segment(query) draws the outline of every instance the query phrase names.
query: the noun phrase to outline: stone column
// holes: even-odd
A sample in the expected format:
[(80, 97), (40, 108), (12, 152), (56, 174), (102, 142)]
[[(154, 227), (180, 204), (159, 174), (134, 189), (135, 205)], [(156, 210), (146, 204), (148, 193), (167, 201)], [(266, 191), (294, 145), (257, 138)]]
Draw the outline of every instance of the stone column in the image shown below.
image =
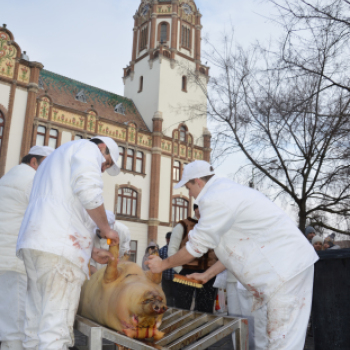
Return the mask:
[(42, 63), (36, 62), (30, 62), (31, 71), (30, 82), (28, 85), (28, 90), (27, 105), (23, 132), (21, 150), (21, 158), (27, 154), (30, 148), (33, 134), (33, 127), (35, 115), (35, 109), (36, 99), (39, 87), (38, 86), (39, 74), (43, 67)]
[(211, 141), (211, 137), (212, 137), (210, 132), (206, 127), (203, 133), (204, 143), (204, 157), (203, 157), (205, 161), (210, 162), (211, 149), (210, 147)]
[(155, 112), (153, 119), (153, 131), (152, 135), (153, 139), (152, 152), (151, 177), (150, 196), (149, 212), (148, 235), (148, 243), (151, 241), (157, 242), (158, 235), (159, 217), (159, 206), (160, 184), (161, 153), (162, 127), (163, 120), (161, 112)]
[(177, 44), (178, 42), (178, 12), (179, 0), (172, 0), (172, 6), (173, 4), (172, 13), (172, 23), (171, 42), (171, 59), (175, 59), (175, 54), (177, 50), (178, 46)]
[(156, 23), (157, 15), (156, 13), (157, 9), (158, 1), (154, 1), (152, 10), (151, 19), (151, 31), (150, 44), (150, 48), (151, 52), (155, 47), (156, 35)]
[(134, 16), (135, 23), (134, 24), (133, 33), (134, 31), (133, 40), (133, 44), (132, 57), (132, 61), (135, 62), (136, 58), (137, 51), (137, 47), (138, 31), (137, 21), (138, 17), (136, 16)]

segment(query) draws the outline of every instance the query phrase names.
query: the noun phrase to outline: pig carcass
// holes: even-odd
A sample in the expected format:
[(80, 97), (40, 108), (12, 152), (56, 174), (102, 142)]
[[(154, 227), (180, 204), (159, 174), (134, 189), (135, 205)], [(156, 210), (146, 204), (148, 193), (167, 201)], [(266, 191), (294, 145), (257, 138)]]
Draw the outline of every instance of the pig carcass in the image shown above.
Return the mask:
[[(79, 308), (78, 313), (82, 316), (90, 319), (100, 324), (124, 333), (127, 337), (139, 339), (152, 338), (157, 341), (165, 335), (158, 329), (161, 324), (163, 315), (167, 309), (165, 295), (160, 285), (162, 274), (152, 274), (151, 271), (144, 271), (135, 263), (121, 260), (118, 264), (119, 246), (112, 246), (108, 249), (114, 256), (116, 260), (109, 260), (108, 265), (101, 269), (91, 276), (90, 280), (86, 281), (82, 288)], [(158, 255), (158, 251), (156, 247), (152, 254)]]

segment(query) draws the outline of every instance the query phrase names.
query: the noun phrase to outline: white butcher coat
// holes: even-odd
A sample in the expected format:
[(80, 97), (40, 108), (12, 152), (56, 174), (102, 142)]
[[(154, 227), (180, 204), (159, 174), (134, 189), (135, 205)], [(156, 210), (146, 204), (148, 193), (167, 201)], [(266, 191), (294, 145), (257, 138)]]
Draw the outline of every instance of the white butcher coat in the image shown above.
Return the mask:
[(26, 273), (23, 261), (16, 256), (16, 247), (18, 235), (23, 218), (28, 205), (31, 189), (36, 172), (33, 168), (26, 164), (21, 164), (14, 167), (0, 179), (0, 264), (0, 271), (11, 271), (26, 274)]
[(195, 257), (200, 257), (210, 249), (214, 249), (217, 257), (254, 296), (252, 312), (266, 304), (277, 291), (288, 281), (311, 266), (318, 260), (318, 256), (291, 219), (276, 205), (259, 192), (247, 187), (238, 184), (228, 179), (215, 176), (209, 180), (196, 199), (201, 216), (199, 222), (189, 234), (189, 241), (186, 245), (188, 252)]
[(91, 258), (93, 231), (95, 224), (91, 219), (86, 210), (94, 209), (102, 205), (104, 201), (102, 196), (103, 186), (101, 166), (105, 160), (97, 146), (88, 140), (80, 140), (67, 143), (61, 146), (50, 155), (37, 170), (27, 210), (22, 223), (17, 244), (17, 255), (21, 257), (21, 249), (31, 249), (51, 253), (65, 258), (79, 267), (88, 276), (88, 263)]

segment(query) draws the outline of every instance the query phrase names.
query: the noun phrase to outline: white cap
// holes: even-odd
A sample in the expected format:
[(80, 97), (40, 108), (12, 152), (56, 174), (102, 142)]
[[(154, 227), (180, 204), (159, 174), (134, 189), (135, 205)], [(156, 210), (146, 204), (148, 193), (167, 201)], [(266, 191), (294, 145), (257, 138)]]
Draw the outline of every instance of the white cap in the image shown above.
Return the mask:
[(54, 152), (54, 149), (50, 147), (46, 146), (34, 146), (29, 150), (28, 154), (31, 155), (41, 156), (46, 157), (50, 155), (50, 154)]
[(312, 241), (312, 245), (313, 245), (317, 242), (321, 242), (323, 245), (323, 238), (319, 236), (314, 236), (316, 237), (313, 237)]
[(119, 149), (117, 143), (112, 139), (108, 137), (97, 136), (92, 138), (93, 139), (98, 139), (102, 141), (108, 147), (110, 154), (111, 157), (114, 163), (114, 165), (106, 170), (109, 175), (111, 176), (115, 176), (119, 174), (120, 170), (119, 165), (118, 167), (117, 163), (119, 156)]
[(177, 189), (183, 186), (188, 182), (191, 180), (202, 177), (215, 174), (212, 167), (211, 166), (208, 162), (200, 160), (197, 160), (190, 163), (185, 166), (183, 172), (182, 177), (179, 183), (174, 186), (174, 189)]

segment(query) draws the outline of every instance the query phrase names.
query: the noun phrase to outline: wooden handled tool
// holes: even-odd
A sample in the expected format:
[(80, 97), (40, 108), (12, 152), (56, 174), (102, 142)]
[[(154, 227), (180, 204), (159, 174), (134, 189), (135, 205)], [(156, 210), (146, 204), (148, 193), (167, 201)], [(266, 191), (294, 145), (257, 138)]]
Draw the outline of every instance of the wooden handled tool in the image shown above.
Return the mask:
[(177, 274), (175, 274), (173, 280), (173, 282), (179, 283), (187, 285), (191, 287), (199, 288), (203, 288), (203, 284), (196, 280), (188, 278), (184, 276)]

